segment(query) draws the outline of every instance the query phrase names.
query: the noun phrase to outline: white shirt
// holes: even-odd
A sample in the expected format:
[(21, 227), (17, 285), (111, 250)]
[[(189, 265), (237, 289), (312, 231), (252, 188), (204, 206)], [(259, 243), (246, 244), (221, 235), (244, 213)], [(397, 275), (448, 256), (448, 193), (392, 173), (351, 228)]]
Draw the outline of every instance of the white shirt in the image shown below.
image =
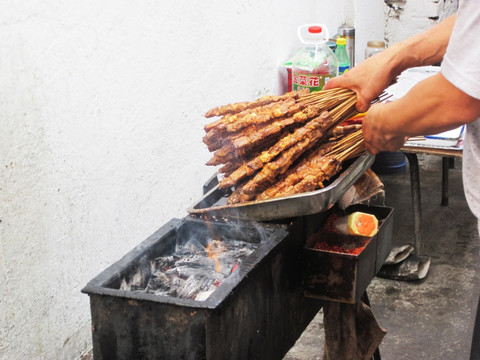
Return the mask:
[[(472, 0), (460, 0), (459, 6), (454, 27), (441, 68), (442, 75), (457, 88), (476, 99), (480, 99), (480, 2)], [(470, 208), (476, 217), (480, 220), (480, 119), (467, 125), (467, 129), (463, 154), (463, 180), (466, 197)]]

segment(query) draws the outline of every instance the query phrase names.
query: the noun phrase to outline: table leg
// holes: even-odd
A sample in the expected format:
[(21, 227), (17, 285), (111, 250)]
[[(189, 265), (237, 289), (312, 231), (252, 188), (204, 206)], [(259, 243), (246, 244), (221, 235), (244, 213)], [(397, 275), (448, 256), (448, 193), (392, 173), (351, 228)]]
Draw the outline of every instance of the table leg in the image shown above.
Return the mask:
[(405, 153), (410, 165), (410, 179), (411, 185), (412, 203), (412, 207), (414, 227), (414, 237), (415, 253), (418, 255), (423, 255), (423, 243), (421, 237), (421, 208), (420, 185), (420, 180), (418, 158), (416, 154), (412, 153)]
[(444, 206), (448, 206), (449, 202), (449, 196), (448, 192), (449, 184), (449, 169), (453, 168), (454, 166), (454, 158), (446, 157), (442, 157), (442, 194), (441, 205)]

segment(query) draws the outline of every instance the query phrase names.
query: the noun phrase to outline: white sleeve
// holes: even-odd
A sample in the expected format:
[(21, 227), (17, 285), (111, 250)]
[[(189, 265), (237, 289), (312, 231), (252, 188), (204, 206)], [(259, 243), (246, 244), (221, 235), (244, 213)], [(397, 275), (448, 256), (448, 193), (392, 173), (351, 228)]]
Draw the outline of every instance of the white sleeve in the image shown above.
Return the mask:
[(452, 34), (441, 66), (441, 72), (444, 77), (456, 87), (476, 99), (480, 99), (480, 2), (472, 0), (461, 0)]

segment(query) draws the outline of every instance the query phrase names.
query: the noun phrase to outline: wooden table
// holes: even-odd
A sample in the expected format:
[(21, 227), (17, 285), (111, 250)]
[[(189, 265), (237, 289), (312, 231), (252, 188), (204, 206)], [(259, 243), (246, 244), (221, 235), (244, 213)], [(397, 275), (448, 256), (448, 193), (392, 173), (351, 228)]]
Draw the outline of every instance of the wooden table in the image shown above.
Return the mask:
[(414, 240), (415, 250), (418, 255), (423, 255), (424, 249), (421, 234), (421, 207), (420, 184), (420, 179), (418, 159), (417, 155), (422, 154), (442, 156), (442, 191), (441, 206), (448, 206), (448, 170), (453, 167), (455, 158), (462, 158), (463, 154), (463, 146), (459, 147), (445, 146), (428, 146), (424, 143), (415, 144), (413, 142), (401, 148), (400, 151), (404, 152), (409, 162), (410, 168), (410, 177), (412, 200), (412, 205), (414, 225)]

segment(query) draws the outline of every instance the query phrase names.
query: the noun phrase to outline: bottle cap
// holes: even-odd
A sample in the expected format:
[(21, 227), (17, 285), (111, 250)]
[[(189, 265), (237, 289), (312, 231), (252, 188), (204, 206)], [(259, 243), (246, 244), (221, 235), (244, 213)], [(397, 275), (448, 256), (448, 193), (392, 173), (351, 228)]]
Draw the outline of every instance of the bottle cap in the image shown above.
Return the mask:
[(385, 42), (381, 41), (368, 41), (367, 43), (367, 47), (376, 48), (385, 48)]
[(336, 41), (336, 44), (339, 45), (346, 45), (346, 39), (342, 37), (338, 37)]
[(311, 26), (308, 28), (308, 32), (313, 33), (321, 33), (322, 31), (322, 27), (320, 26)]
[(298, 27), (297, 32), (298, 37), (303, 44), (310, 45), (319, 45), (323, 44), (328, 41), (329, 35), (328, 28), (323, 24), (305, 24)]

